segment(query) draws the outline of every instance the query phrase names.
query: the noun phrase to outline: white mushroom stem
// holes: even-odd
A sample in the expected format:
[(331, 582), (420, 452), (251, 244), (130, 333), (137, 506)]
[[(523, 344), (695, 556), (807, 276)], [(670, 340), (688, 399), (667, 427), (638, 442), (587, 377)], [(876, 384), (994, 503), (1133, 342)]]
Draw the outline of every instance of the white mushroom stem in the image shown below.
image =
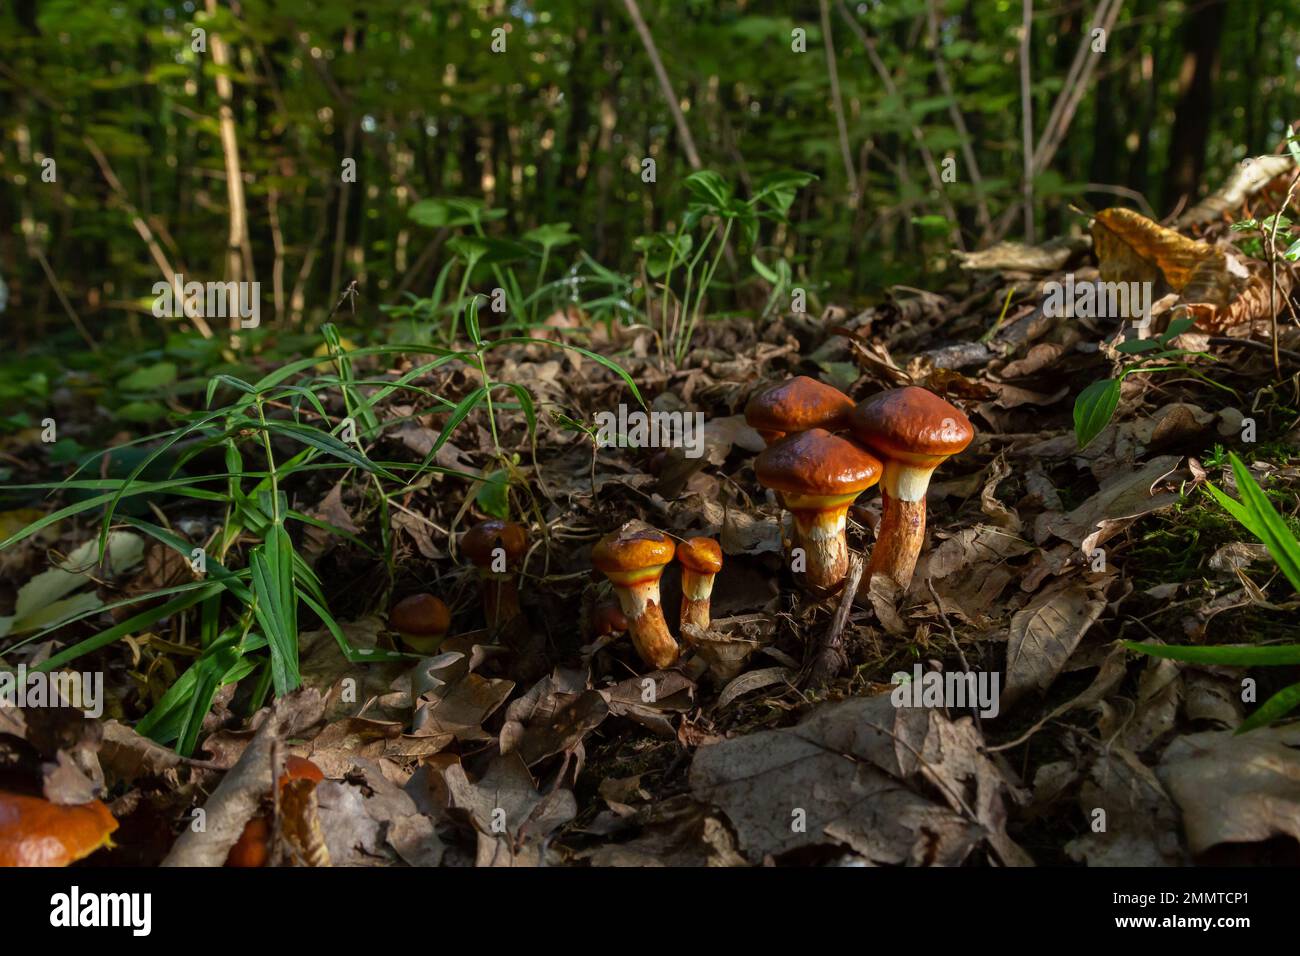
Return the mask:
[(819, 592), (827, 592), (837, 588), (842, 582), (848, 570), (848, 550), (845, 535), (848, 509), (859, 493), (833, 496), (800, 495), (787, 493), (783, 495), (784, 505), (793, 515), (795, 528), (794, 543), (803, 548), (806, 556), (805, 581), (808, 587)]
[(684, 567), (682, 571), (682, 600), (680, 622), (685, 633), (685, 624), (692, 624), (704, 631), (709, 629), (711, 621), (710, 614), (710, 599), (716, 574), (697, 571)]
[(914, 465), (887, 458), (884, 464), (881, 486), (882, 516), (877, 535), (863, 578), (863, 587), (868, 587), (873, 574), (884, 574), (891, 578), (905, 591), (910, 584), (921, 548), (924, 542), (926, 521), (926, 494), (935, 465)]
[(606, 572), (620, 603), (621, 608), (628, 621), (629, 634), (640, 657), (647, 665), (657, 668), (669, 667), (678, 659), (679, 647), (669, 630), (661, 609), (659, 584), (664, 565), (627, 572)]

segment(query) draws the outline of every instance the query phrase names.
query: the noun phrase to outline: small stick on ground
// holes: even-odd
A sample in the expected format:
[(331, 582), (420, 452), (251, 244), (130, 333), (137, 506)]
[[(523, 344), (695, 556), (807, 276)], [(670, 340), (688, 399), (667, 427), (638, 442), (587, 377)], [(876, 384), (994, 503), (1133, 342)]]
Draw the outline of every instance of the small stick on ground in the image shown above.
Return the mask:
[(852, 556), (841, 594), (841, 601), (831, 622), (804, 669), (800, 685), (813, 686), (823, 686), (840, 673), (848, 663), (844, 648), (843, 634), (864, 569), (864, 562), (861, 554), (856, 553)]

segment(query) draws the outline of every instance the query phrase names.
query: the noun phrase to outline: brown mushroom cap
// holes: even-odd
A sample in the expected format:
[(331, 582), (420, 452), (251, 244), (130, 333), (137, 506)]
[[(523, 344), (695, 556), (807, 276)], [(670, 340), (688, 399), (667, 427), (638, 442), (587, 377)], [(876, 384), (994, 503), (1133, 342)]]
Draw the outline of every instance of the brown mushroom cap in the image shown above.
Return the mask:
[(973, 427), (961, 410), (924, 388), (909, 386), (882, 392), (859, 403), (849, 416), (848, 424), (855, 437), (885, 457), (920, 467), (937, 466), (945, 459), (964, 450), (973, 438)]
[(119, 825), (106, 806), (98, 800), (79, 805), (61, 805), (39, 798), (10, 793), (0, 792), (0, 867), (57, 867), (66, 866), (85, 857), (111, 842), (110, 836)]
[(756, 393), (749, 400), (745, 409), (745, 419), (750, 426), (761, 431), (786, 433), (802, 431), (817, 427), (841, 427), (854, 407), (852, 400), (838, 389), (806, 376), (797, 376)]
[(682, 542), (677, 548), (676, 557), (681, 564), (690, 570), (703, 574), (716, 574), (721, 570), (723, 561), (722, 549), (716, 540), (706, 537), (695, 537)]
[(593, 549), (592, 562), (595, 568), (606, 573), (619, 573), (663, 566), (672, 560), (675, 552), (675, 546), (672, 540), (660, 532), (653, 529), (636, 530), (625, 526), (601, 539)]
[(450, 625), (450, 612), (444, 602), (435, 596), (427, 593), (422, 593), (405, 597), (390, 610), (389, 625), (391, 629), (400, 633), (420, 637), (432, 637), (444, 634)]
[(832, 434), (824, 429), (818, 428), (792, 434), (778, 441), (757, 456), (754, 467), (759, 481), (766, 487), (792, 495), (825, 497), (855, 495), (875, 484), (881, 475), (882, 463), (874, 456), (849, 440)]
[(498, 519), (489, 519), (474, 526), (463, 535), (461, 542), (462, 549), (473, 563), (481, 567), (491, 566), (494, 549), (499, 547), (504, 549), (507, 565), (514, 565), (527, 549), (528, 535), (526, 529), (519, 524)]
[(629, 623), (625, 615), (617, 605), (605, 604), (596, 608), (592, 615), (591, 628), (596, 637), (626, 632), (629, 627)]

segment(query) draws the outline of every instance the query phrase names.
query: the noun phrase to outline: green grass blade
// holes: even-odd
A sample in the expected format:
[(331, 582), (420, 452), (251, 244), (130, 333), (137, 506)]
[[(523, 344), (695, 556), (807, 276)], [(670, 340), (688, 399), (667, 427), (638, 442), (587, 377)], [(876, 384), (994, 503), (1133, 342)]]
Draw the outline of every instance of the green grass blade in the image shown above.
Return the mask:
[(1147, 644), (1124, 640), (1124, 646), (1129, 650), (1150, 656), (1200, 664), (1212, 664), (1232, 666), (1264, 666), (1300, 664), (1300, 645), (1282, 645), (1270, 646), (1234, 645), (1200, 646), (1195, 647)]

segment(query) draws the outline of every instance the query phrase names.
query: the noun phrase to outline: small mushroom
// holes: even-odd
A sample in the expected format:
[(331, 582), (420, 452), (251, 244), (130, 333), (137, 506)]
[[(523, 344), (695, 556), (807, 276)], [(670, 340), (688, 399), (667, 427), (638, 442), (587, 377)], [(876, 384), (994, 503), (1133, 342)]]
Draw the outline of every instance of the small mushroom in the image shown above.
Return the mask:
[(602, 538), (592, 551), (592, 564), (610, 580), (628, 622), (628, 630), (638, 654), (647, 665), (656, 668), (668, 667), (678, 659), (679, 647), (669, 631), (661, 609), (659, 583), (664, 567), (673, 559), (675, 547), (671, 539), (656, 530), (639, 526), (633, 522)]
[(759, 454), (755, 462), (755, 472), (761, 484), (778, 492), (786, 509), (794, 516), (794, 544), (804, 549), (806, 556), (805, 582), (815, 592), (829, 592), (840, 586), (848, 569), (848, 550), (845, 535), (847, 510), (858, 496), (877, 482), (882, 470), (881, 462), (854, 443), (820, 428), (787, 435)]
[(524, 527), (516, 523), (492, 518), (476, 525), (464, 534), (461, 543), (463, 551), (477, 567), (481, 580), (481, 591), (486, 622), (489, 629), (495, 630), (506, 625), (521, 615), (518, 599), (517, 580), (517, 565), (527, 549), (528, 535)]
[[(266, 814), (260, 813), (248, 821), (239, 839), (229, 851), (225, 865), (234, 868), (255, 868), (267, 866), (270, 856), (271, 820)], [(309, 760), (295, 755), (290, 755), (285, 760), (284, 770), (277, 784), (282, 791), (291, 781), (308, 780), (312, 787), (324, 781), (324, 774), (316, 764)]]
[(112, 845), (111, 835), (119, 826), (105, 804), (97, 800), (77, 805), (60, 805), (41, 798), (0, 791), (0, 867), (64, 867), (87, 856), (103, 847)]
[(717, 541), (706, 537), (695, 537), (685, 541), (677, 548), (676, 557), (682, 568), (682, 599), (680, 621), (683, 628), (689, 623), (703, 630), (708, 630), (710, 623), (710, 599), (715, 577), (722, 567), (722, 550)]
[(798, 376), (764, 389), (751, 396), (745, 408), (745, 420), (770, 445), (787, 434), (822, 428), (833, 431), (842, 429), (853, 406), (852, 399), (834, 387), (806, 376)]
[(428, 654), (437, 648), (445, 636), (450, 624), (450, 613), (445, 603), (435, 596), (427, 593), (420, 593), (403, 598), (390, 610), (389, 625), (391, 630), (398, 632), (405, 644), (418, 653)]
[(592, 636), (597, 638), (624, 633), (628, 630), (628, 621), (626, 616), (617, 605), (609, 604), (602, 604), (596, 608), (592, 614), (590, 623)]
[(925, 534), (926, 514), (926, 494), (932, 473), (947, 458), (967, 448), (975, 432), (966, 416), (957, 408), (926, 389), (910, 386), (882, 392), (860, 403), (850, 416), (849, 426), (854, 436), (879, 455), (885, 464), (882, 480), (882, 516), (875, 544), (864, 572), (864, 587), (875, 573), (887, 574), (903, 589), (909, 587)]

